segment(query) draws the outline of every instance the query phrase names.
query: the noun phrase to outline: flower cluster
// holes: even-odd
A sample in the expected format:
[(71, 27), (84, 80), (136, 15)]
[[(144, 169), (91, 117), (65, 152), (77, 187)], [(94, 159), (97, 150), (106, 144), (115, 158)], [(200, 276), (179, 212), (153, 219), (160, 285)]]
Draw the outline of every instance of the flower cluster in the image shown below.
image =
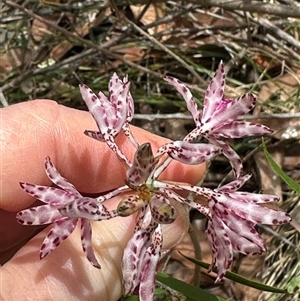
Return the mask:
[[(255, 106), (255, 96), (247, 94), (236, 100), (224, 98), (225, 75), (222, 61), (206, 92), (202, 113), (198, 108), (190, 90), (176, 78), (168, 77), (164, 79), (183, 96), (197, 126), (181, 141), (175, 141), (163, 144), (154, 155), (150, 143), (138, 144), (131, 133), (129, 124), (133, 117), (133, 100), (129, 91), (130, 83), (126, 77), (122, 81), (115, 73), (110, 80), (108, 97), (100, 91), (97, 95), (85, 85), (80, 86), (81, 94), (97, 124), (99, 131), (84, 131), (88, 136), (106, 143), (117, 156), (127, 167), (125, 184), (117, 189), (97, 198), (83, 197), (70, 182), (61, 176), (52, 163), (50, 158), (46, 158), (45, 167), (47, 176), (57, 187), (48, 187), (21, 182), (21, 187), (29, 194), (45, 203), (44, 205), (24, 210), (17, 214), (17, 220), (24, 225), (54, 224), (41, 246), (40, 257), (44, 257), (52, 251), (71, 234), (80, 219), (82, 248), (87, 258), (95, 267), (100, 268), (93, 251), (90, 221), (100, 221), (120, 216), (127, 216), (138, 212), (134, 233), (123, 253), (122, 266), (124, 295), (130, 295), (138, 291), (141, 301), (153, 300), (156, 272), (162, 247), (163, 238), (161, 224), (171, 224), (176, 218), (176, 211), (170, 201), (176, 201), (198, 210), (208, 218), (207, 234), (212, 248), (212, 260), (211, 269), (215, 266), (219, 269), (216, 281), (221, 281), (226, 271), (231, 266), (234, 250), (246, 254), (257, 254), (265, 250), (264, 242), (255, 229), (256, 224), (264, 224), (277, 225), (289, 222), (290, 218), (283, 212), (259, 205), (263, 203), (278, 201), (278, 197), (271, 195), (264, 195), (238, 191), (251, 175), (242, 175), (242, 164), (238, 154), (222, 139), (262, 135), (272, 132), (266, 126), (236, 120)], [(236, 177), (234, 181), (216, 189), (195, 186), (185, 183), (163, 181), (158, 178), (173, 159), (186, 164), (200, 164), (220, 154), (225, 155), (229, 160)], [(136, 150), (132, 161), (123, 154), (115, 139), (122, 130)], [(207, 207), (182, 196), (180, 191), (191, 192), (208, 199)], [(125, 196), (114, 210), (108, 210), (105, 205), (105, 201), (125, 192)], [(210, 143), (196, 143), (200, 137), (204, 137)]]

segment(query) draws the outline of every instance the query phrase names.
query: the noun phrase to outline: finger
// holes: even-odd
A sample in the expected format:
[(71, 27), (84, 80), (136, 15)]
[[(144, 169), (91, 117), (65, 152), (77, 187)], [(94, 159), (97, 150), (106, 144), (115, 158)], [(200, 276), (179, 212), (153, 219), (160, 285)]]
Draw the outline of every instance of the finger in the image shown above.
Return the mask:
[[(35, 200), (21, 190), (18, 184), (20, 181), (49, 186), (50, 182), (44, 171), (44, 161), (46, 156), (50, 156), (55, 165), (63, 176), (76, 186), (79, 191), (93, 193), (110, 190), (124, 184), (125, 168), (116, 158), (115, 154), (107, 148), (105, 144), (83, 135), (84, 130), (97, 130), (96, 123), (88, 112), (67, 108), (49, 100), (35, 100), (1, 109), (2, 132), (1, 137), (1, 151), (2, 159), (0, 163), (0, 173), (2, 180), (0, 208), (9, 211), (18, 211), (29, 206)], [(202, 177), (204, 170), (204, 165), (198, 166), (186, 166), (174, 161), (162, 176), (170, 180), (185, 181), (195, 184)], [(134, 135), (139, 143), (150, 142), (154, 150), (167, 140), (132, 126)], [(131, 158), (135, 150), (123, 135), (119, 135), (118, 143), (122, 145), (122, 150)]]
[[(42, 244), (44, 238), (51, 226), (41, 232), (29, 242), (6, 264), (1, 269), (2, 298), (5, 300), (24, 300), (24, 294), (27, 300), (108, 300), (118, 300), (122, 293), (121, 270), (121, 262), (122, 254), (127, 242), (133, 234), (133, 230), (135, 223), (135, 216), (131, 216), (126, 218), (118, 217), (107, 221), (95, 222), (92, 224), (93, 230), (93, 243), (96, 256), (101, 266), (101, 270), (94, 268), (83, 255), (80, 239), (79, 226), (75, 229), (74, 233), (57, 248), (42, 260), (38, 259), (39, 250)], [(187, 215), (182, 206), (178, 204), (176, 206), (179, 216), (173, 224), (164, 226), (164, 247), (169, 248), (177, 242), (188, 229), (188, 222)], [(109, 207), (115, 207), (120, 199), (109, 201)]]

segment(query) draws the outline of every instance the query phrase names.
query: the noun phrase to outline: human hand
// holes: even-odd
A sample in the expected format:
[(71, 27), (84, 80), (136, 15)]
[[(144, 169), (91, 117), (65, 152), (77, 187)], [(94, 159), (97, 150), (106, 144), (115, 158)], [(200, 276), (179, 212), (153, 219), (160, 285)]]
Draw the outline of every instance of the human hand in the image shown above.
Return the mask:
[[(124, 184), (126, 170), (114, 154), (104, 143), (91, 139), (83, 134), (84, 130), (96, 128), (95, 122), (89, 113), (67, 108), (49, 100), (38, 100), (11, 106), (1, 110), (1, 152), (0, 171), (1, 175), (0, 224), (0, 247), (2, 263), (18, 249), (18, 253), (1, 267), (0, 279), (1, 287), (1, 298), (5, 300), (117, 300), (122, 294), (121, 275), (121, 259), (123, 250), (132, 235), (135, 222), (135, 215), (93, 223), (93, 242), (96, 255), (102, 267), (101, 271), (95, 268), (86, 259), (81, 247), (79, 229), (75, 230), (73, 234), (43, 260), (39, 261), (39, 249), (51, 225), (34, 236), (29, 242), (25, 243), (39, 228), (19, 225), (15, 220), (16, 212), (32, 206), (35, 201), (19, 187), (19, 181), (42, 185), (50, 185), (50, 181), (47, 177), (43, 167), (46, 156), (50, 156), (61, 174), (80, 191), (96, 194), (116, 188)], [(173, 161), (163, 174), (162, 178), (177, 181), (187, 181), (195, 185), (203, 175), (205, 165), (195, 166), (186, 166)], [(188, 226), (188, 218), (185, 208), (177, 204), (173, 204), (177, 210), (178, 217), (174, 223), (164, 226), (164, 248), (170, 248), (186, 233)], [(133, 134), (139, 143), (150, 141), (154, 151), (167, 140), (136, 128), (132, 127)], [(135, 149), (121, 133), (117, 141), (127, 155), (132, 158)], [(109, 209), (115, 208), (121, 199), (117, 197), (107, 202)]]

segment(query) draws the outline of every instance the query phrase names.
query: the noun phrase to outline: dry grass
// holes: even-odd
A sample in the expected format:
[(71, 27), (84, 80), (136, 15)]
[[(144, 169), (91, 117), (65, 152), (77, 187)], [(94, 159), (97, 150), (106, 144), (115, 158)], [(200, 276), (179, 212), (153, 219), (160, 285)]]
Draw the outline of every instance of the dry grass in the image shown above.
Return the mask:
[[(109, 77), (115, 70), (120, 75), (128, 74), (132, 84), (132, 93), (136, 102), (136, 124), (154, 132), (174, 139), (184, 136), (193, 124), (186, 114), (184, 103), (162, 79), (165, 74), (176, 76), (188, 84), (201, 104), (206, 87), (219, 61), (224, 60), (228, 77), (226, 91), (228, 96), (236, 97), (250, 91), (258, 96), (258, 106), (248, 119), (258, 119), (276, 130), (269, 142), (270, 147), (279, 147), (281, 166), (294, 175), (295, 180), (299, 175), (299, 151), (290, 152), (294, 148), (299, 150), (300, 126), (300, 21), (300, 7), (298, 1), (264, 1), (257, 5), (257, 1), (222, 1), (208, 0), (202, 6), (196, 1), (114, 1), (97, 0), (77, 1), (67, 0), (33, 1), (4, 1), (0, 5), (0, 102), (5, 106), (35, 98), (51, 98), (67, 106), (86, 109), (79, 95), (78, 84), (84, 82), (95, 90), (106, 90)], [(269, 232), (262, 229), (272, 240), (272, 246), (266, 258), (264, 268), (254, 267), (266, 283), (283, 287), (300, 271), (299, 256), (299, 231), (288, 226)], [(252, 191), (261, 190), (264, 181), (259, 171), (260, 167), (253, 158), (258, 151), (259, 140), (245, 140), (236, 142), (235, 147), (244, 159), (247, 171), (254, 173), (254, 177), (247, 188)], [(214, 188), (224, 177), (227, 166), (225, 162), (215, 161), (212, 165), (205, 184)], [(283, 192), (283, 207), (295, 215), (299, 210), (299, 196), (292, 195), (281, 183), (276, 188)], [(280, 300), (274, 295), (262, 294), (260, 300)], [(299, 293), (287, 299), (293, 301), (299, 300)], [(137, 5), (144, 2), (144, 6)]]

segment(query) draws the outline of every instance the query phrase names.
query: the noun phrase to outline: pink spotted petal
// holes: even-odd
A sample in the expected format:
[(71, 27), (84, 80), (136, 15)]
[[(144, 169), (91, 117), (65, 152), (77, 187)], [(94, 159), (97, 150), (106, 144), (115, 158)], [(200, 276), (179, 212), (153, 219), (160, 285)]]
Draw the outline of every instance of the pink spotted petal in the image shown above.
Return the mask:
[(171, 85), (181, 94), (185, 101), (187, 105), (188, 110), (190, 111), (197, 126), (198, 124), (199, 126), (201, 115), (199, 111), (198, 112), (198, 107), (195, 101), (193, 96), (190, 91), (184, 83), (175, 78), (168, 76), (164, 78), (166, 82), (167, 82)]
[(56, 222), (48, 234), (43, 242), (40, 252), (40, 259), (44, 258), (46, 256), (57, 247), (61, 244), (62, 241), (69, 237), (69, 235), (73, 232), (75, 228), (77, 223), (77, 219), (65, 219), (67, 220), (63, 220)]
[[(185, 203), (185, 199), (176, 193), (171, 189), (165, 188), (160, 188), (159, 191), (167, 197), (169, 198), (167, 199), (172, 199), (180, 203)], [(164, 186), (165, 184), (165, 183), (157, 181), (156, 180), (156, 184), (159, 183), (163, 183)], [(168, 185), (167, 183), (166, 185)]]
[(32, 196), (36, 198), (45, 203), (46, 203), (50, 204), (52, 208), (57, 208), (62, 205), (70, 202), (74, 200), (76, 197), (73, 193), (68, 192), (58, 188), (52, 187), (43, 186), (31, 184), (21, 182), (20, 185), (23, 190)]
[(116, 128), (120, 131), (124, 124), (127, 119), (131, 117), (128, 113), (128, 97), (130, 86), (130, 82), (128, 81), (124, 83), (117, 77), (115, 73), (114, 74), (110, 82), (111, 83), (113, 84), (109, 89), (110, 94), (109, 97), (110, 102), (112, 103), (115, 109), (115, 114), (116, 120), (114, 126)]
[(228, 228), (226, 232), (232, 244), (233, 249), (245, 255), (252, 255), (261, 254), (262, 252), (266, 250), (263, 243), (264, 243), (257, 233), (256, 233), (252, 235), (256, 237), (256, 239), (261, 239), (261, 244), (259, 245), (254, 243), (253, 241), (246, 238), (233, 231), (232, 232), (230, 228)]
[(62, 216), (58, 210), (54, 209), (53, 208), (52, 206), (47, 204), (48, 205), (45, 205), (34, 207), (18, 212), (16, 216), (17, 220), (20, 224), (27, 225), (43, 225), (48, 224), (59, 221), (67, 218), (63, 216)]
[(86, 257), (91, 263), (93, 266), (99, 269), (101, 268), (101, 267), (96, 258), (95, 255), (93, 248), (92, 241), (92, 230), (89, 221), (85, 219), (81, 219), (81, 239), (82, 247)]
[(140, 275), (143, 267), (143, 263), (142, 258), (143, 258), (150, 243), (150, 236), (151, 234), (148, 229), (140, 229), (134, 233), (134, 234), (128, 242), (126, 247), (123, 253), (122, 264), (123, 283), (124, 289), (124, 296), (132, 295), (135, 289), (140, 283)]
[[(127, 108), (126, 104), (127, 98), (129, 91), (130, 86), (130, 82), (120, 83), (120, 80), (116, 77), (113, 76), (112, 80), (110, 81), (110, 92), (109, 101), (107, 98), (101, 91), (96, 96), (91, 89), (84, 85), (80, 85), (80, 89), (82, 97), (86, 103), (88, 107), (90, 112), (93, 116), (103, 137), (106, 138), (105, 134), (113, 138), (118, 135), (127, 119)], [(116, 90), (111, 90), (112, 86)]]
[(216, 201), (213, 206), (209, 205), (211, 206), (213, 211), (213, 218), (215, 219), (219, 218), (223, 222), (226, 231), (233, 247), (240, 252), (244, 254), (249, 254), (260, 253), (265, 250), (263, 239), (259, 235), (254, 227), (256, 223), (249, 220), (243, 218), (233, 212), (229, 213), (228, 208), (221, 203)]
[(127, 97), (120, 100), (119, 96), (123, 93), (124, 89), (124, 85), (130, 85), (127, 74), (122, 81), (115, 72), (109, 82), (109, 100), (120, 114), (120, 116), (125, 116), (126, 114), (126, 121), (129, 122), (132, 120), (134, 112), (134, 104), (133, 99), (130, 93), (131, 92), (128, 92)]
[(154, 290), (155, 286), (155, 279), (157, 267), (159, 262), (162, 245), (163, 238), (161, 228), (159, 224), (154, 233), (154, 239), (152, 244), (148, 248), (143, 259), (143, 268), (141, 276), (139, 291), (139, 296), (141, 301), (153, 301)]
[(102, 134), (106, 132), (106, 127), (109, 126), (107, 118), (108, 118), (107, 114), (109, 111), (113, 114), (114, 113), (112, 104), (110, 104), (106, 96), (101, 92), (97, 95), (87, 86), (83, 84), (79, 86), (80, 88), (81, 95), (87, 106), (90, 112), (94, 118), (98, 126), (98, 127)]
[(85, 136), (86, 134), (87, 136), (99, 141), (104, 142), (105, 142), (105, 140), (103, 136), (100, 132), (96, 131), (86, 130), (84, 132)]
[[(90, 93), (93, 97), (93, 93), (97, 98), (98, 96), (98, 100), (97, 103), (94, 103), (101, 106), (104, 103), (109, 103), (109, 98), (101, 91), (99, 91), (97, 95), (94, 92)], [(88, 99), (93, 102), (88, 103), (92, 106), (92, 104), (94, 101), (94, 99)], [(94, 107), (94, 112), (96, 116), (96, 112), (97, 113), (95, 109), (96, 109), (96, 107)], [(87, 86), (83, 85), (82, 84), (83, 88), (87, 87), (89, 89)], [(88, 108), (90, 108), (88, 104), (86, 102), (86, 106), (87, 104)], [(98, 107), (99, 110), (101, 108), (99, 107)], [(83, 99), (85, 100), (84, 97)]]
[(199, 164), (205, 161), (209, 160), (222, 152), (221, 148), (212, 144), (191, 143), (186, 141), (175, 141), (165, 145), (166, 151), (170, 157), (183, 163), (188, 164)]
[[(123, 82), (115, 72), (114, 72), (109, 81), (108, 87), (109, 95), (109, 101), (116, 107), (118, 106), (117, 101), (118, 103), (118, 97), (122, 90), (123, 90), (123, 86), (125, 82)], [(128, 82), (128, 80), (125, 81)]]
[(273, 131), (267, 127), (261, 124), (254, 124), (249, 122), (239, 121), (235, 121), (228, 124), (227, 124), (218, 129), (218, 135), (225, 138), (238, 138), (250, 136), (261, 136), (263, 135), (272, 133)]
[(212, 145), (213, 144), (214, 144), (222, 148), (222, 153), (227, 157), (230, 162), (232, 168), (236, 178), (238, 178), (242, 175), (243, 167), (241, 159), (237, 153), (227, 144), (221, 140), (218, 139), (213, 136), (208, 136), (206, 137)]
[(137, 186), (146, 181), (149, 176), (150, 176), (156, 165), (158, 161), (158, 158), (154, 157), (152, 152), (151, 145), (150, 143), (147, 143), (140, 145), (136, 151), (132, 165), (127, 171), (126, 173), (128, 185), (131, 186), (129, 185)]
[(224, 185), (217, 189), (216, 190), (220, 192), (232, 192), (237, 190), (243, 186), (251, 177), (251, 175), (249, 174), (247, 175), (245, 175), (229, 183)]
[(222, 109), (221, 105), (223, 100), (224, 91), (225, 83), (225, 74), (223, 62), (221, 61), (217, 69), (213, 78), (206, 91), (203, 107), (202, 124), (203, 124), (209, 121), (216, 111), (218, 109)]
[(220, 219), (216, 218), (211, 218), (213, 219), (208, 219), (208, 226), (207, 230), (208, 240), (210, 241), (212, 248), (212, 255), (213, 259), (210, 268), (210, 272), (215, 265), (218, 267), (218, 276), (215, 282), (218, 282), (222, 280), (225, 274), (226, 270), (230, 267), (232, 263), (233, 257), (232, 245), (227, 233), (225, 227), (223, 223)]
[(235, 192), (231, 192), (230, 195), (231, 198), (237, 200), (237, 201), (241, 201), (249, 203), (255, 203), (260, 204), (264, 203), (277, 202), (281, 199), (280, 198), (274, 195), (263, 194), (259, 194), (244, 192), (239, 191)]
[(69, 183), (64, 177), (62, 177), (55, 167), (51, 161), (50, 157), (47, 157), (45, 160), (45, 167), (46, 173), (50, 180), (55, 184), (71, 194), (75, 197), (79, 197), (81, 196), (73, 184)]
[(197, 126), (196, 128), (189, 133), (184, 137), (183, 141), (192, 142), (193, 142), (201, 137), (202, 137), (202, 131), (200, 126)]
[[(183, 197), (182, 197), (170, 189), (161, 188), (160, 190), (162, 191), (164, 195), (165, 195), (170, 199), (172, 199), (180, 203), (186, 204), (191, 207), (197, 210), (201, 213), (206, 216), (210, 216), (210, 210), (206, 207), (198, 203), (192, 201)], [(188, 191), (188, 187), (186, 190)]]
[(116, 104), (116, 112), (118, 119), (120, 130), (129, 117), (130, 120), (131, 116), (129, 115), (133, 113), (132, 112), (128, 113), (127, 100), (130, 88), (130, 82), (127, 82), (123, 84), (123, 87), (118, 96)]
[(127, 122), (123, 125), (123, 129), (122, 127), (124, 133), (129, 140), (136, 149), (137, 147), (138, 149), (139, 145), (135, 139), (132, 133), (128, 122)]
[(246, 255), (250, 254), (254, 255), (255, 254), (259, 254), (266, 250), (263, 239), (259, 235), (256, 230), (253, 223), (249, 221), (242, 219), (237, 216), (232, 215), (222, 221), (227, 225), (227, 233), (234, 249)]
[(103, 204), (92, 198), (85, 197), (81, 197), (81, 198), (71, 202), (59, 208), (60, 213), (64, 216), (71, 218), (85, 218), (89, 220), (93, 220), (97, 221), (110, 219), (118, 215), (116, 211), (108, 211), (106, 207)]
[(186, 202), (185, 203), (191, 207), (197, 210), (202, 214), (208, 217), (212, 216), (211, 215), (211, 214), (208, 208), (198, 203), (186, 199)]
[(129, 167), (130, 165), (131, 167), (131, 163), (126, 156), (121, 150), (118, 146), (114, 139), (112, 137), (110, 133), (107, 133), (103, 135), (105, 141), (107, 146), (111, 149), (124, 164)]
[(171, 205), (168, 199), (162, 195), (155, 194), (151, 199), (150, 204), (150, 206), (152, 217), (157, 223), (162, 224), (169, 224), (175, 221), (176, 217), (176, 212), (175, 208)]
[[(218, 202), (221, 202), (228, 210), (229, 214), (233, 213), (239, 216), (244, 219), (248, 220), (254, 223), (263, 224), (270, 224), (277, 225), (289, 222), (290, 219), (285, 212), (279, 211), (248, 202), (244, 202), (244, 201), (231, 198), (230, 195), (226, 196), (227, 195), (223, 194), (218, 196)], [(249, 194), (249, 198), (252, 196)]]
[(236, 100), (224, 101), (224, 105), (220, 108), (214, 112), (214, 114), (209, 117), (206, 121), (202, 120), (202, 129), (203, 134), (211, 132), (221, 134), (223, 126), (232, 122), (236, 120), (240, 116), (245, 114), (255, 107), (256, 98), (251, 94), (246, 94)]
[[(127, 112), (127, 116), (126, 120), (129, 124), (131, 122), (134, 115), (134, 101), (130, 92), (129, 92), (127, 96), (126, 102)], [(123, 83), (129, 82), (128, 81), (128, 75), (126, 75), (123, 79)]]

